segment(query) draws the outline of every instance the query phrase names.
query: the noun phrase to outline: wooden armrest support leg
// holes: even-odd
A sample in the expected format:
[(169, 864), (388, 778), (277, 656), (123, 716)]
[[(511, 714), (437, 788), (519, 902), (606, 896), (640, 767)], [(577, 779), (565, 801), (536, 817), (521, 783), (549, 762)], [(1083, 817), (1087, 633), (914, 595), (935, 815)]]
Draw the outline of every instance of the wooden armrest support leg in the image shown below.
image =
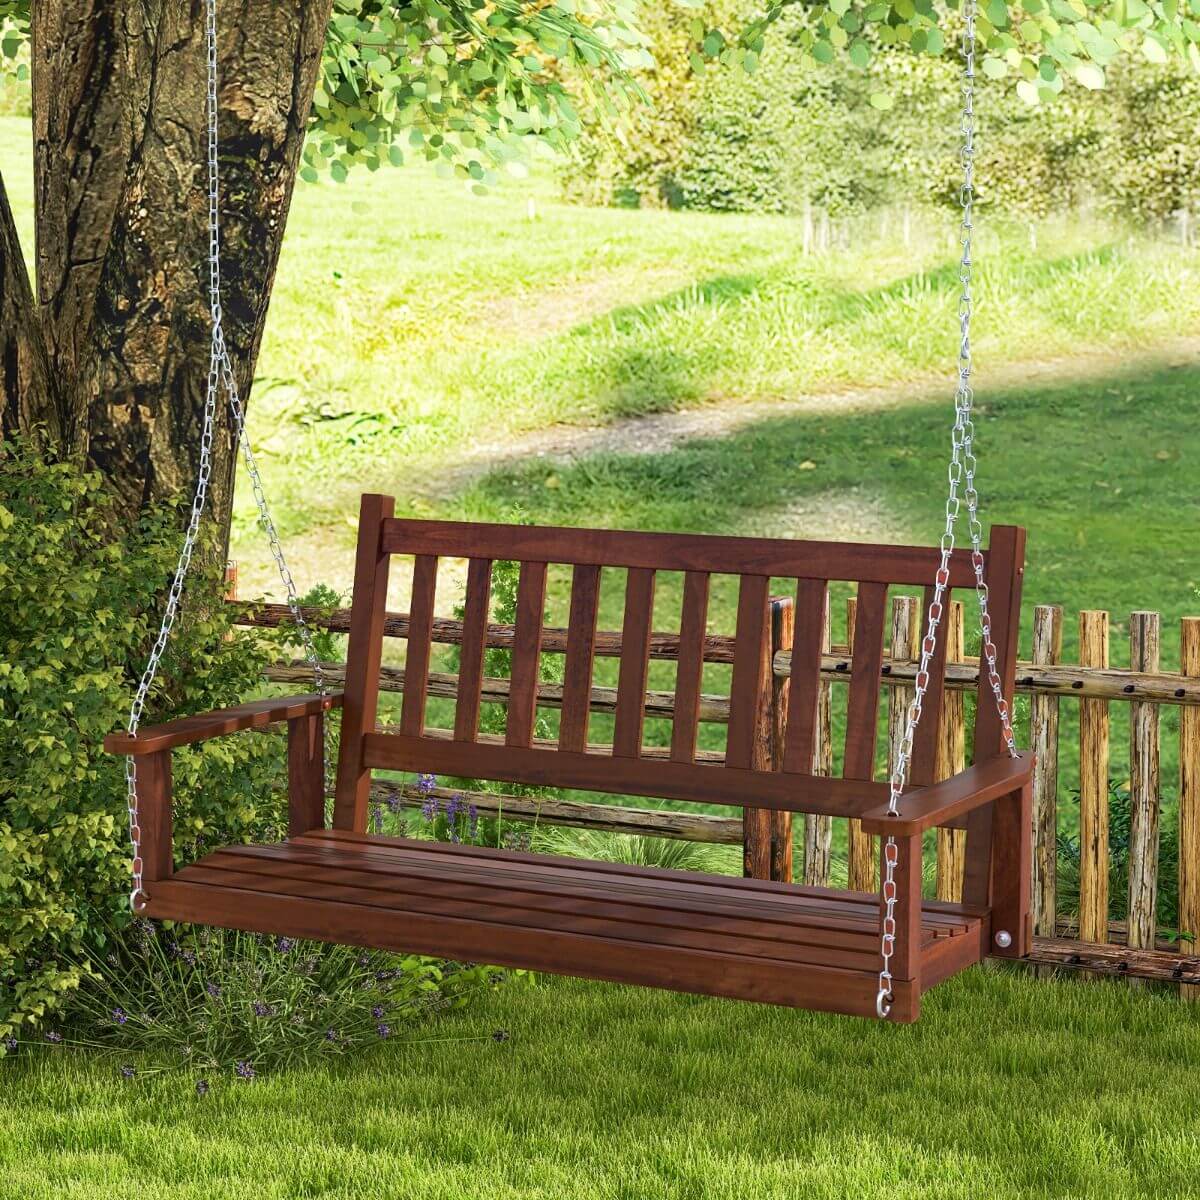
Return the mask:
[(291, 718), (288, 723), (288, 786), (289, 802), (288, 837), (296, 837), (325, 826), (324, 733), (324, 713), (319, 712)]
[(1032, 918), (1030, 894), (1032, 839), (1032, 782), (993, 803), (991, 873), (992, 937), (990, 953), (998, 957), (1019, 958), (1029, 954), (1032, 948)]
[[(919, 974), (921, 954), (922, 882), (922, 834), (895, 836), (898, 855), (894, 878), (896, 886), (895, 923), (895, 948), (889, 966), (895, 981), (910, 981), (907, 999), (894, 1001), (889, 1018), (904, 1022), (917, 1020), (920, 1008)], [(882, 862), (882, 855), (886, 853), (886, 838), (881, 838), (881, 880), (886, 872), (886, 864)], [(881, 894), (881, 923), (886, 917), (886, 902)]]
[(141, 855), (141, 871), (143, 884), (151, 884), (155, 881), (169, 879), (173, 870), (172, 768), (170, 750), (162, 750), (135, 758), (133, 764), (137, 788), (137, 817)]

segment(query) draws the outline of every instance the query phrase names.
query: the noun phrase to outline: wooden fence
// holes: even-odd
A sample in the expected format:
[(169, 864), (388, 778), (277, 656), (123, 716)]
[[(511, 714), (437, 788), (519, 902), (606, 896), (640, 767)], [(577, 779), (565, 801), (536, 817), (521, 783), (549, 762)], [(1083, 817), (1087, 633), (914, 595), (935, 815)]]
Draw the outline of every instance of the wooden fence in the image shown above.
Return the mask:
[[(1036, 606), (1033, 616), (1032, 658), (1017, 665), (1018, 724), (1037, 756), (1033, 821), (1034, 961), (1104, 975), (1176, 983), (1190, 1000), (1200, 998), (1200, 959), (1194, 935), (1200, 928), (1200, 617), (1181, 621), (1179, 671), (1162, 670), (1160, 614), (1136, 611), (1129, 618), (1130, 668), (1110, 668), (1110, 614), (1098, 610), (1078, 613), (1079, 664), (1062, 662), (1064, 614), (1059, 606)], [(743, 846), (747, 874), (829, 886), (834, 818), (807, 816), (801, 838), (788, 813), (747, 809), (742, 818), (477, 792), (463, 796), (482, 813), (551, 824)], [(964, 657), (964, 606), (952, 605), (939, 770), (943, 776), (962, 769), (967, 753), (967, 696), (978, 684), (978, 662)], [(890, 654), (885, 655), (880, 684), (888, 691), (889, 762), (915, 676), (922, 615), (917, 598), (896, 595), (893, 599)], [(1162, 710), (1168, 705), (1178, 712), (1176, 804), (1178, 915), (1171, 929), (1157, 921), (1164, 789), (1161, 770)], [(1128, 728), (1128, 840), (1120, 849), (1128, 864), (1128, 900), (1123, 920), (1110, 918), (1110, 750)], [(763, 694), (762, 754), (773, 758), (780, 750), (790, 668), (791, 600), (775, 599), (773, 608), (770, 689)], [(834, 763), (834, 691), (849, 682), (851, 646), (830, 644), (827, 612), (819, 711), (818, 770), (831, 774)], [(1078, 912), (1060, 904), (1058, 885), (1060, 809), (1078, 796)], [(936, 887), (939, 898), (956, 899), (962, 889), (964, 832), (937, 830)], [(853, 819), (847, 833), (849, 887), (860, 891), (877, 889), (878, 852)], [(237, 621), (245, 625), (276, 628), (292, 620), (284, 605), (238, 605)], [(417, 808), (425, 798), (415, 787), (377, 781), (373, 799)], [(336, 633), (349, 632), (350, 610), (304, 612), (314, 626)], [(302, 683), (311, 677), (304, 663), (279, 663), (267, 672), (273, 682)], [(672, 692), (648, 691), (645, 715), (670, 719), (675, 708)], [(440, 618), (434, 621), (433, 641), (450, 646), (462, 643), (462, 623)], [(679, 654), (677, 634), (653, 634), (650, 658), (671, 661)], [(701, 721), (727, 722), (728, 698), (709, 694), (702, 699)], [(732, 638), (708, 635), (705, 662), (732, 662)], [(429, 695), (454, 699), (457, 676), (430, 672)], [(615, 708), (615, 688), (593, 686), (591, 710), (611, 714)], [(620, 655), (620, 633), (597, 633), (596, 657)], [(484, 683), (483, 702), (505, 702), (509, 681), (495, 678)], [(488, 647), (511, 648), (513, 626), (489, 625)], [(565, 651), (565, 629), (546, 628), (542, 645), (547, 654)], [(542, 683), (537, 704), (550, 709), (561, 705), (561, 685)], [(404, 670), (384, 667), (381, 687), (388, 691), (403, 691)], [(385, 635), (407, 638), (407, 615), (388, 614)], [(332, 687), (341, 684), (342, 666), (330, 663), (327, 674)], [(1113, 725), (1114, 705), (1125, 708), (1129, 719)], [(854, 630), (854, 597), (850, 597), (845, 628)], [(804, 847), (802, 862), (793, 869), (793, 845)], [(1078, 759), (1077, 778), (1069, 780), (1066, 767)], [(1067, 730), (1076, 731), (1077, 746), (1069, 746)]]

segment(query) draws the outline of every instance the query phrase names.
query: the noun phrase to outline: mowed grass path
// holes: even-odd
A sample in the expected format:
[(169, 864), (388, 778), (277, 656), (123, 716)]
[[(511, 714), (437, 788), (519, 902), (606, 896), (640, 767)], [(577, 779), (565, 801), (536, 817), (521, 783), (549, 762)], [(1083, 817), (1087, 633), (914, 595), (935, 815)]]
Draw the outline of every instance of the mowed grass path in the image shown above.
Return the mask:
[[(931, 994), (919, 1026), (889, 1027), (814, 1014), (566, 981), (508, 988), (434, 1028), (435, 1044), (387, 1045), (354, 1061), (245, 1083), (221, 1082), (200, 1099), (187, 1072), (123, 1083), (113, 1063), (58, 1057), (0, 1063), (0, 1200), (134, 1200), (146, 1196), (216, 1200), (372, 1197), (394, 1200), (859, 1200), (899, 1196), (936, 1200), (1015, 1200), (1193, 1196), (1200, 1173), (1200, 1137), (1194, 1116), (1200, 1100), (1200, 1025), (1193, 1011), (1166, 999), (1112, 987), (1037, 982), (1010, 972), (977, 969)], [(504, 1044), (489, 1039), (496, 1028), (511, 1034)]]

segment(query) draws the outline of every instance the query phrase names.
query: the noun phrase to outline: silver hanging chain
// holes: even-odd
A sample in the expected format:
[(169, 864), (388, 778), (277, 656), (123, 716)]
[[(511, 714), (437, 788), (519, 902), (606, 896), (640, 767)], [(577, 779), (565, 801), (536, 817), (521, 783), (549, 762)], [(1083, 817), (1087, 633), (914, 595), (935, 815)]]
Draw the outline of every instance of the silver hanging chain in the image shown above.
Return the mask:
[[(325, 695), (327, 688), (311, 632), (300, 607), (298, 594), (270, 513), (262, 481), (246, 432), (244, 411), (223, 332), (220, 257), (220, 190), (218, 124), (217, 0), (206, 0), (206, 41), (207, 91), (206, 96), (209, 303), (211, 323), (210, 354), (201, 432), (199, 468), (189, 516), (159, 630), (135, 692), (126, 727), (131, 736), (137, 733), (147, 700), (180, 609), (183, 589), (193, 556), (210, 487), (214, 430), (220, 393), (223, 386), (231, 412), (234, 436), (250, 477), (261, 526), (265, 532), (286, 593), (287, 604), (299, 635), (318, 693)], [(148, 899), (143, 884), (143, 865), (134, 758), (126, 757), (127, 804), (132, 861), (131, 909), (142, 912)]]
[[(981, 653), (1001, 723), (1003, 738), (1010, 756), (1017, 756), (1009, 706), (1003, 692), (993, 637), (982, 543), (983, 532), (978, 513), (979, 498), (975, 482), (977, 462), (974, 450), (971, 326), (973, 311), (972, 245), (974, 229), (976, 0), (964, 0), (962, 41), (963, 69), (963, 105), (961, 115), (961, 235), (958, 374), (944, 530), (940, 544), (940, 564), (935, 576), (934, 594), (928, 609), (918, 669), (889, 783), (888, 814), (899, 817), (900, 798), (907, 784), (915, 734), (921, 720), (939, 628), (945, 616), (944, 601), (950, 578), (950, 560), (955, 547), (955, 528), (963, 498), (966, 502), (972, 563), (980, 615)], [(898, 848), (894, 837), (888, 836), (883, 847), (881, 958), (876, 1008), (879, 1018), (886, 1018), (891, 1008), (893, 980), (889, 965), (895, 950)]]

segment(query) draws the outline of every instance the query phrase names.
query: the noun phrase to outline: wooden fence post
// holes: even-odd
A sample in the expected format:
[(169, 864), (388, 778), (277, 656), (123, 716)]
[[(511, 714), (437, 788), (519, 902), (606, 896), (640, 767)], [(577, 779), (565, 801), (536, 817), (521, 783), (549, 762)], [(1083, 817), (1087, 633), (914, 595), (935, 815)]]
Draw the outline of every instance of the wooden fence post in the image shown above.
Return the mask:
[[(1183, 941), (1181, 949), (1194, 954), (1200, 945), (1200, 707), (1184, 706), (1180, 710), (1179, 760), (1180, 764), (1178, 858), (1179, 880), (1179, 929), (1192, 936)], [(1200, 617), (1188, 617), (1181, 621), (1181, 675), (1200, 677)], [(1181, 987), (1182, 996), (1192, 1000), (1200, 1000), (1200, 984)]]
[[(805, 814), (805, 840), (804, 881), (807, 886), (829, 887), (830, 877), (832, 834), (832, 817), (820, 814)], [(823, 680), (818, 691), (816, 742), (814, 748), (814, 773), (824, 776), (831, 776), (833, 771), (832, 720), (832, 684)], [(827, 588), (823, 618), (822, 651), (828, 653), (831, 645), (830, 622), (830, 596)]]
[[(848, 886), (850, 890), (871, 892), (878, 889), (877, 858), (873, 846), (874, 839), (863, 831), (860, 822), (854, 818), (848, 820)], [(847, 641), (849, 657), (853, 660), (855, 628), (857, 613), (857, 597), (848, 597), (847, 602)]]
[[(936, 773), (940, 781), (964, 770), (966, 740), (964, 692), (948, 687), (943, 694), (943, 712), (942, 735), (939, 740)], [(966, 830), (938, 828), (937, 833), (937, 899), (956, 903), (961, 901), (965, 867)], [(952, 601), (947, 608), (947, 663), (962, 661), (965, 653), (964, 607), (962, 602)]]
[[(754, 751), (756, 770), (782, 769), (789, 679), (776, 679), (773, 670), (775, 653), (791, 650), (794, 624), (794, 601), (788, 597), (772, 597), (770, 601), (770, 618), (763, 647), (765, 661), (762, 690), (759, 699), (757, 727)], [(743, 811), (743, 869), (746, 877), (792, 882), (792, 813), (784, 811), (746, 807)]]
[[(1109, 850), (1108, 826), (1109, 706), (1106, 700), (1083, 697), (1080, 701), (1079, 757), (1080, 764), (1080, 940), (1103, 944), (1108, 941)], [(1098, 610), (1086, 610), (1079, 613), (1081, 666), (1105, 668), (1109, 667), (1109, 613)]]
[[(1033, 781), (1033, 873), (1031, 896), (1034, 934), (1046, 937), (1055, 937), (1057, 903), (1056, 895), (1058, 759), (1059, 719), (1060, 702), (1058, 696), (1035, 694), (1031, 700), (1031, 747), (1036, 757)], [(1061, 659), (1063, 624), (1062, 606), (1036, 606), (1034, 613), (1032, 662), (1037, 665), (1057, 665)]]
[[(1128, 946), (1153, 949), (1156, 943), (1160, 808), (1159, 709), (1157, 704), (1137, 700), (1130, 705), (1130, 762), (1131, 766), (1128, 910)], [(1135, 671), (1157, 673), (1160, 668), (1161, 617), (1157, 612), (1137, 611), (1130, 615), (1130, 668)]]

